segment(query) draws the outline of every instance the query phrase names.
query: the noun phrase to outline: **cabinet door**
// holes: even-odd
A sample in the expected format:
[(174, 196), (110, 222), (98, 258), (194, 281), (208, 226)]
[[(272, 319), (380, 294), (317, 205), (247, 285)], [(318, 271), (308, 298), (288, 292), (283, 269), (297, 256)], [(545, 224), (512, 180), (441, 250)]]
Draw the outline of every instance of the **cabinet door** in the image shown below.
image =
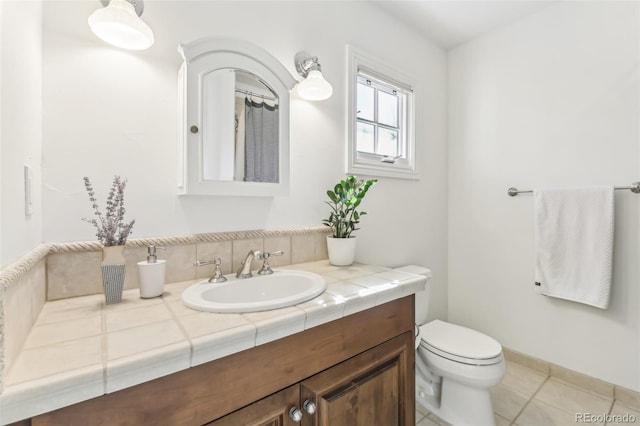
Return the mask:
[(291, 426), (299, 424), (291, 419), (289, 412), (291, 408), (299, 406), (299, 383), (260, 400), (250, 405), (225, 416), (206, 425), (210, 426)]
[(315, 412), (311, 415), (305, 413), (302, 426), (411, 426), (415, 424), (413, 333), (408, 332), (401, 335), (337, 365), (302, 382), (301, 397), (304, 406), (308, 400), (315, 404)]

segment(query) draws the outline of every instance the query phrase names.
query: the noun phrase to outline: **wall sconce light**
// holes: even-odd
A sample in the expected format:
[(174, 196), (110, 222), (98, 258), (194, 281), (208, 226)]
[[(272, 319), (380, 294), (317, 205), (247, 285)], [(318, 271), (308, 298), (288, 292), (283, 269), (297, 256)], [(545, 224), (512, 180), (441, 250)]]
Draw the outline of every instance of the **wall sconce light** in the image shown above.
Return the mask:
[(305, 52), (298, 52), (295, 56), (294, 60), (297, 72), (306, 79), (297, 84), (297, 92), (301, 98), (314, 101), (327, 99), (332, 96), (333, 90), (331, 84), (324, 79), (318, 59)]
[(149, 26), (140, 18), (144, 8), (143, 0), (99, 0), (104, 7), (93, 12), (88, 19), (89, 25), (94, 34), (104, 41), (117, 47), (132, 50), (142, 50), (147, 49), (153, 45), (154, 41), (153, 33)]

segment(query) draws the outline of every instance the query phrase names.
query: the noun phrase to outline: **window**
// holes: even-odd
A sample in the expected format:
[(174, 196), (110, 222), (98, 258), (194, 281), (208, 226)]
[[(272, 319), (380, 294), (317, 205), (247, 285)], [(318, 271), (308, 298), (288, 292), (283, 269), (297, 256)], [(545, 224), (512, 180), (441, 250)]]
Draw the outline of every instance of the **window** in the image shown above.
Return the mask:
[(349, 46), (348, 50), (349, 62), (349, 135), (348, 172), (379, 176), (383, 176), (412, 179), (418, 179), (415, 165), (414, 120), (414, 93), (409, 78), (385, 64)]

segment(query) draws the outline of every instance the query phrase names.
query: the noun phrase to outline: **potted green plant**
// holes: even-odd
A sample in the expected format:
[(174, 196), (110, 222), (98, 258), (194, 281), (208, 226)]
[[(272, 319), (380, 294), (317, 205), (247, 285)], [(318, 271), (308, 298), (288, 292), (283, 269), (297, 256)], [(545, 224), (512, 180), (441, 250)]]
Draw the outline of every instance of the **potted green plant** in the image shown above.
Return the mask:
[(327, 195), (331, 201), (325, 201), (331, 208), (330, 216), (322, 221), (325, 225), (331, 227), (332, 234), (326, 238), (330, 263), (339, 266), (351, 265), (355, 257), (356, 240), (352, 233), (357, 230), (357, 226), (361, 218), (367, 212), (357, 210), (370, 187), (376, 183), (376, 179), (367, 180), (359, 179), (355, 176), (351, 175), (336, 184), (333, 190), (328, 190)]

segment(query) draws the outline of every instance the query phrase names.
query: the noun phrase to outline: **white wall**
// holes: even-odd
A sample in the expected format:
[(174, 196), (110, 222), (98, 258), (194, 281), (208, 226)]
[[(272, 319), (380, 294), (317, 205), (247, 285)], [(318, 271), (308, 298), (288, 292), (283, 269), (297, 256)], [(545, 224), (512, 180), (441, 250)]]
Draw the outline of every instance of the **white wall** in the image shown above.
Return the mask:
[[(42, 96), (42, 4), (36, 1), (3, 1), (0, 16), (0, 180), (0, 267), (6, 266), (17, 259), (42, 241), (41, 166)], [(25, 217), (24, 179), (23, 168), (25, 164), (33, 167), (33, 183), (32, 188), (33, 214), (29, 217)]]
[(522, 188), (606, 184), (627, 185), (640, 179), (639, 148), (639, 99), (638, 75), (640, 10), (638, 2), (561, 2), (506, 28), (450, 51), (449, 110), (450, 147), (449, 156), (449, 320), (482, 330), (498, 339), (502, 345), (631, 389), (640, 390), (639, 353), (639, 242), (640, 196), (617, 190), (614, 279), (609, 310), (603, 310), (536, 294), (533, 283), (532, 195), (507, 196), (506, 189), (511, 186)]
[[(445, 52), (366, 2), (147, 2), (144, 18), (154, 29), (157, 44), (149, 51), (132, 53), (112, 48), (94, 38), (85, 21), (98, 4), (93, 0), (61, 2), (45, 1), (41, 26), (40, 2), (1, 1), (0, 114), (1, 200), (0, 266), (4, 266), (42, 241), (94, 240), (93, 229), (79, 219), (92, 214), (81, 179), (90, 176), (103, 200), (114, 173), (128, 178), (127, 215), (137, 220), (134, 237), (246, 229), (315, 226), (327, 215), (323, 192), (343, 175), (345, 151), (345, 44), (349, 42), (421, 77), (417, 110), (422, 181), (381, 180), (362, 205), (369, 213), (362, 222), (358, 260), (393, 266), (412, 262), (432, 268), (434, 275), (430, 317), (447, 318), (447, 256), (449, 260), (449, 320), (484, 330), (509, 347), (639, 391), (638, 305), (640, 213), (638, 195), (617, 192), (615, 283), (608, 311), (539, 296), (533, 289), (532, 197), (506, 197), (505, 188), (608, 183), (622, 185), (640, 178), (640, 150), (638, 144), (638, 5), (631, 2), (568, 2), (553, 6), (523, 21), (450, 52), (449, 116), (450, 150), (447, 154), (447, 60)], [(301, 49), (318, 55), (336, 94), (328, 101), (313, 104), (293, 97), (291, 121), (291, 196), (262, 199), (230, 197), (177, 197), (175, 187), (178, 43), (209, 35), (246, 38), (271, 52), (295, 74), (292, 57)], [(23, 215), (22, 165), (34, 165), (35, 215), (27, 219)], [(449, 249), (447, 255), (447, 179), (449, 183)], [(423, 302), (417, 319), (425, 319)], [(38, 183), (42, 174), (42, 198)]]
[[(324, 202), (326, 190), (344, 177), (346, 121), (346, 46), (349, 42), (421, 78), (417, 108), (417, 132), (423, 180), (415, 182), (381, 179), (362, 205), (369, 215), (363, 218), (357, 260), (391, 266), (414, 263), (430, 267), (434, 271), (432, 316), (446, 317), (446, 52), (367, 2), (277, 2), (167, 1), (146, 3), (143, 17), (153, 29), (157, 43), (149, 51), (132, 53), (110, 47), (95, 38), (86, 24), (87, 18), (99, 5), (95, 0), (62, 2), (52, 0), (44, 3), (43, 140), (43, 198), (44, 208), (43, 237), (45, 241), (95, 240), (92, 227), (79, 219), (92, 215), (81, 177), (88, 174), (102, 200), (115, 173), (127, 178), (127, 218), (137, 219), (132, 237), (157, 236), (248, 229), (264, 229), (318, 226), (329, 211)], [(176, 46), (203, 36), (238, 37), (256, 43), (274, 55), (296, 76), (292, 57), (302, 49), (319, 57), (326, 78), (335, 86), (333, 98), (314, 104), (291, 96), (291, 192), (289, 197), (261, 198), (176, 196), (177, 71), (181, 63)], [(422, 309), (418, 319), (424, 319), (425, 313)]]

